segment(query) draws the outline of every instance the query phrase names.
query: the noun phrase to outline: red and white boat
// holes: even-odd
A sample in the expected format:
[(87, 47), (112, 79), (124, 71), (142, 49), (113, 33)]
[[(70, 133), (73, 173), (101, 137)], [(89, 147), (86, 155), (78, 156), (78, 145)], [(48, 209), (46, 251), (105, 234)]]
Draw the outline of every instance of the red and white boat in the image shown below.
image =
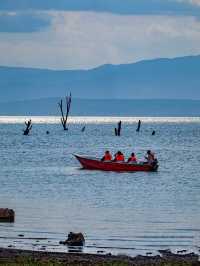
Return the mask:
[(100, 159), (91, 157), (85, 156), (74, 155), (76, 158), (80, 163), (84, 169), (93, 170), (111, 171), (122, 172), (126, 172), (145, 171), (147, 172), (152, 171), (157, 171), (157, 170), (159, 166), (157, 162), (151, 165), (147, 163), (143, 162), (135, 163), (119, 162), (107, 161), (101, 161)]

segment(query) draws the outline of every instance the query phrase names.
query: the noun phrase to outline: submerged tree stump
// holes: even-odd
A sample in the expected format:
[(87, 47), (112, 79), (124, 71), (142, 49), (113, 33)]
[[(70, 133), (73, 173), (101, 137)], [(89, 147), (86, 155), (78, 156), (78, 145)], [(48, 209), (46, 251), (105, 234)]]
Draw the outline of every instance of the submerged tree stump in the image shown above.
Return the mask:
[(117, 127), (116, 129), (115, 127), (115, 134), (116, 136), (120, 136), (121, 134), (121, 127), (122, 123), (123, 122), (119, 121)]
[(136, 131), (137, 132), (141, 131), (140, 130), (141, 124), (141, 120), (138, 121), (138, 125)]
[(4, 208), (0, 208), (0, 222), (8, 222), (13, 223), (15, 219), (15, 213), (13, 209)]
[(25, 129), (23, 134), (26, 135), (28, 135), (30, 131), (32, 128), (32, 123), (31, 118), (27, 123), (25, 120), (26, 129)]
[(81, 132), (84, 132), (86, 127), (84, 125), (81, 130)]

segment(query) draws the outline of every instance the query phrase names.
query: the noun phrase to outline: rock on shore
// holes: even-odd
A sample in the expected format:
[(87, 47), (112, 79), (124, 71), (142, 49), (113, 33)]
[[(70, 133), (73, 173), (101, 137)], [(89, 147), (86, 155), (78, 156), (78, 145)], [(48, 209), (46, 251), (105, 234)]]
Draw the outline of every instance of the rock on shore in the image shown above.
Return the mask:
[(84, 246), (85, 242), (85, 240), (84, 236), (81, 232), (79, 233), (70, 232), (68, 235), (68, 238), (64, 241), (60, 241), (60, 244), (62, 244), (70, 246)]
[(8, 222), (13, 223), (15, 219), (15, 213), (13, 209), (4, 208), (0, 208), (0, 222)]

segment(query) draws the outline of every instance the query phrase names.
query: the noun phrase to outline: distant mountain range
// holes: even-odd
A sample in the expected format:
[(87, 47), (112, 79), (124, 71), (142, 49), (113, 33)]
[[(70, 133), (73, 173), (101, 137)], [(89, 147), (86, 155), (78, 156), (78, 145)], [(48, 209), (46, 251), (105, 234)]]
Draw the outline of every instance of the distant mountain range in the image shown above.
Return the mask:
[(74, 98), (91, 99), (180, 99), (200, 99), (200, 56), (189, 56), (172, 59), (158, 59), (138, 62), (138, 63), (118, 65), (104, 65), (94, 69), (88, 70), (65, 70), (61, 71), (12, 67), (0, 67), (0, 102), (4, 102), (37, 99), (41, 98), (60, 97), (71, 91)]
[[(200, 116), (200, 100), (163, 100), (159, 99), (155, 100), (120, 100), (98, 99), (99, 100), (91, 99), (79, 99), (73, 98), (71, 108), (70, 115), (83, 116), (151, 116)], [(0, 103), (0, 115), (21, 115), (25, 116), (42, 115), (60, 115), (58, 104), (60, 98), (48, 98), (46, 99), (30, 100), (15, 102)]]

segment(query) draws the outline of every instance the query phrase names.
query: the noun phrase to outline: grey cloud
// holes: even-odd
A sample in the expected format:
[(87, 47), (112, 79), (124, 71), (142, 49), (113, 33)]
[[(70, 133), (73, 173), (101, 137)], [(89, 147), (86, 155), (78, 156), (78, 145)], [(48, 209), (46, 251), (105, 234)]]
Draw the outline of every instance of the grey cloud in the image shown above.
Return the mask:
[(200, 23), (195, 17), (169, 16), (125, 16), (91, 12), (50, 12), (52, 17), (52, 27), (48, 30), (44, 32), (38, 32), (34, 34), (30, 34), (28, 38), (24, 38), (24, 34), (16, 34), (6, 35), (0, 34), (0, 65), (13, 65), (45, 68), (66, 69), (86, 69), (107, 63), (116, 64), (130, 63), (144, 59), (163, 57), (175, 57), (185, 55), (200, 54)]

